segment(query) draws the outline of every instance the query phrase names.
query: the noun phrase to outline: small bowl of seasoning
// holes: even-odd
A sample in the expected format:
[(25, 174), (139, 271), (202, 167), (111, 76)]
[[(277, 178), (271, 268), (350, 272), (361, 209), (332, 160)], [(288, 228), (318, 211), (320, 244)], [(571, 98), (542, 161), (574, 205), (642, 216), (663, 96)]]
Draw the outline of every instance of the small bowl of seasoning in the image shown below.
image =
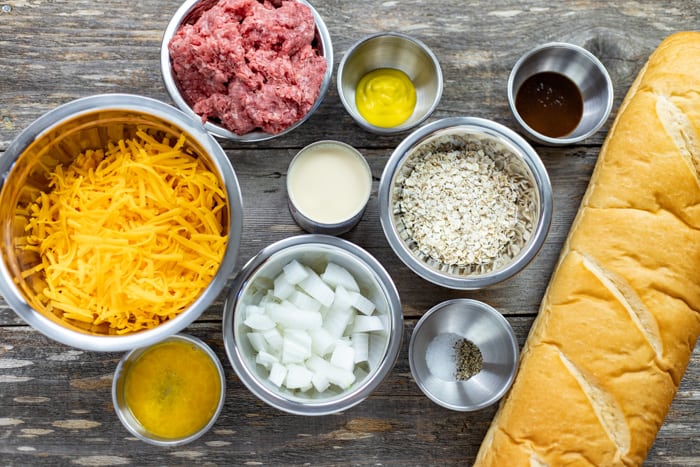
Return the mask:
[(374, 134), (387, 135), (407, 131), (421, 124), (435, 109), (440, 101), (443, 89), (443, 76), (437, 57), (423, 42), (404, 34), (391, 32), (371, 35), (355, 43), (346, 53), (340, 63), (337, 74), (338, 91), (342, 104), (358, 125)]
[(185, 334), (177, 334), (151, 346), (132, 350), (123, 357), (116, 369), (112, 389), (113, 403), (118, 416), (125, 428), (140, 440), (157, 446), (179, 446), (193, 441), (208, 431), (215, 422), (223, 406), (225, 395), (225, 373), (217, 356), (203, 341)]
[(517, 274), (535, 257), (544, 243), (551, 223), (553, 202), (551, 185), (545, 167), (534, 149), (515, 132), (493, 121), (468, 117), (454, 117), (436, 121), (422, 127), (407, 136), (395, 149), (386, 165), (379, 184), (378, 197), (381, 224), (389, 244), (400, 259), (419, 276), (438, 285), (459, 290), (474, 290), (494, 285)]
[(449, 409), (459, 411), (473, 411), (485, 408), (497, 402), (508, 391), (515, 377), (519, 355), (519, 347), (514, 333), (508, 321), (494, 308), (482, 302), (469, 299), (455, 299), (440, 303), (425, 313), (414, 328), (409, 345), (409, 362), (412, 374), (421, 391), (434, 402)]
[(613, 88), (611, 79), (605, 67), (592, 53), (581, 47), (566, 43), (553, 42), (542, 45), (524, 54), (515, 64), (510, 74), (507, 87), (509, 104), (517, 122), (529, 138), (538, 143), (553, 146), (572, 144), (588, 138), (601, 128), (608, 118), (613, 104)]
[(322, 140), (311, 144), (302, 149), (292, 160), (289, 166), (287, 178), (287, 191), (290, 211), (297, 224), (310, 233), (322, 233), (332, 235), (339, 235), (352, 229), (361, 219), (370, 196), (372, 187), (372, 177), (371, 170), (366, 160), (358, 150), (347, 144), (338, 141)]

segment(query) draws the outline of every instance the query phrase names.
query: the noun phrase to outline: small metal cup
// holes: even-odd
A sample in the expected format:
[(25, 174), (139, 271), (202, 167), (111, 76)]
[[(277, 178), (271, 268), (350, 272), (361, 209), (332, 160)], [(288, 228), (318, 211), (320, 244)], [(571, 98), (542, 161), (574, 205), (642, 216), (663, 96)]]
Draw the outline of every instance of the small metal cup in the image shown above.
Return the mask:
[(168, 447), (180, 446), (191, 442), (197, 439), (207, 432), (215, 423), (223, 407), (225, 399), (226, 377), (222, 364), (214, 352), (206, 343), (195, 337), (185, 334), (177, 334), (164, 339), (161, 343), (173, 341), (179, 341), (191, 344), (197, 347), (207, 355), (217, 368), (220, 385), (220, 395), (216, 410), (212, 415), (207, 424), (192, 434), (178, 438), (164, 438), (147, 431), (134, 416), (128, 406), (125, 394), (125, 381), (131, 365), (148, 350), (153, 346), (134, 349), (124, 355), (116, 368), (112, 386), (112, 399), (115, 410), (122, 424), (129, 432), (142, 441), (152, 445)]
[[(613, 103), (613, 88), (611, 79), (603, 64), (592, 54), (583, 48), (572, 44), (556, 42), (541, 45), (523, 55), (515, 64), (510, 74), (507, 86), (508, 102), (518, 124), (528, 137), (535, 142), (551, 146), (567, 145), (581, 141), (589, 137), (599, 130), (606, 121), (611, 111)], [(562, 137), (550, 137), (531, 128), (520, 115), (515, 104), (517, 92), (525, 80), (535, 74), (542, 72), (553, 72), (561, 74), (573, 81), (581, 92), (583, 103), (583, 112), (580, 122), (572, 132)]]
[[(425, 44), (409, 36), (398, 33), (379, 33), (367, 37), (354, 44), (346, 53), (340, 63), (337, 74), (338, 93), (342, 103), (346, 110), (360, 127), (375, 134), (386, 135), (400, 133), (416, 127), (429, 117), (440, 101), (443, 89), (443, 76), (437, 57)], [(359, 112), (355, 101), (358, 82), (366, 73), (380, 68), (392, 68), (404, 72), (412, 81), (416, 90), (416, 105), (412, 115), (403, 123), (397, 126), (388, 128), (376, 126), (365, 120)]]
[[(519, 357), (519, 347), (514, 333), (508, 321), (496, 310), (485, 303), (469, 299), (455, 299), (440, 303), (425, 313), (415, 327), (409, 345), (409, 362), (412, 374), (421, 391), (435, 403), (455, 411), (475, 411), (492, 405), (504, 396), (514, 381)], [(469, 379), (459, 381), (455, 375), (456, 369), (453, 344), (462, 338), (467, 339), (478, 347), (483, 358), (483, 365), (480, 371)]]
[[(290, 212), (296, 223), (306, 231), (310, 233), (333, 235), (340, 235), (349, 231), (359, 223), (364, 213), (371, 194), (372, 176), (370, 167), (363, 155), (355, 148), (343, 142), (331, 140), (321, 140), (308, 145), (298, 152), (289, 165), (287, 182), (288, 204)], [(355, 211), (342, 218), (332, 222), (325, 222), (306, 211), (299, 201), (291, 183), (292, 173), (298, 160), (312, 150), (321, 150), (325, 147), (331, 150), (341, 151), (353, 155), (360, 169), (366, 176), (365, 186), (366, 190), (362, 195), (362, 201)], [(336, 191), (336, 195), (328, 192), (326, 196), (343, 196)]]

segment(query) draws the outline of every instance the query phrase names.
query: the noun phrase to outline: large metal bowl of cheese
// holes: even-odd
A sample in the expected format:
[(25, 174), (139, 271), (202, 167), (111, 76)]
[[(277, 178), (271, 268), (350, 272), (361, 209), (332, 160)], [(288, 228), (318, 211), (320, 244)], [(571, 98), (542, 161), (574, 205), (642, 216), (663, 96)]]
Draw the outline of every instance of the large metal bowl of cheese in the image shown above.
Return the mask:
[[(243, 211), (240, 190), (236, 175), (225, 153), (215, 140), (196, 122), (174, 107), (146, 97), (122, 94), (106, 94), (79, 99), (55, 108), (32, 123), (13, 140), (0, 160), (1, 189), (0, 196), (0, 245), (2, 257), (0, 263), (0, 291), (7, 302), (23, 320), (51, 339), (76, 348), (100, 351), (123, 351), (151, 345), (179, 332), (199, 317), (222, 291), (234, 268), (240, 242)], [(215, 274), (194, 301), (176, 315), (149, 329), (118, 334), (101, 326), (82, 324), (51, 310), (45, 300), (39, 298), (47, 284), (30, 270), (42, 260), (21, 245), (21, 238), (26, 234), (27, 212), (39, 191), (50, 191), (49, 180), (58, 165), (68, 166), (79, 153), (106, 147), (107, 142), (130, 137), (138, 131), (147, 131), (174, 140), (185, 134), (184, 150), (204, 163), (209, 172), (214, 173), (225, 193), (226, 200), (222, 215), (221, 227), (228, 236), (221, 260)], [(128, 293), (122, 301), (130, 304)]]

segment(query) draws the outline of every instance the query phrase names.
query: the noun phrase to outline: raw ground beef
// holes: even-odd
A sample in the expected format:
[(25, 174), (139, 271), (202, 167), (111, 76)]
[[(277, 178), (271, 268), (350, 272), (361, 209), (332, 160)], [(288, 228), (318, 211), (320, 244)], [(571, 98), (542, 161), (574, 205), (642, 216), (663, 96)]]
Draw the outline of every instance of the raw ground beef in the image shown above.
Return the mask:
[(295, 1), (265, 2), (261, 3), (257, 0), (219, 0), (212, 8), (204, 12), (195, 23), (182, 25), (168, 44), (175, 77), (187, 101), (203, 120), (219, 120), (223, 126), (240, 135), (259, 129), (269, 133), (279, 133), (306, 115), (318, 97), (326, 68), (326, 60), (311, 46), (315, 33), (314, 16), (307, 6)]

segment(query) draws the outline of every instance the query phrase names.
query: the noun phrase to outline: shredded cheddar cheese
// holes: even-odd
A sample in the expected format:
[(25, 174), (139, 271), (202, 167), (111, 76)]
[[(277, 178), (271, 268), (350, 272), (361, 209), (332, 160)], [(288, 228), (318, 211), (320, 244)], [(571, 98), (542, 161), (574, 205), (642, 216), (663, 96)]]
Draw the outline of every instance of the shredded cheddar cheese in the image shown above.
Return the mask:
[(212, 280), (222, 260), (228, 238), (223, 225), (226, 197), (217, 177), (200, 160), (184, 152), (185, 135), (172, 144), (167, 138), (160, 141), (140, 130), (135, 138), (108, 144), (108, 148), (83, 152), (69, 167), (57, 166), (51, 175), (49, 190), (40, 193), (30, 208), (24, 248), (37, 253), (42, 262), (24, 272), (24, 277), (41, 273), (47, 285), (38, 297), (48, 310), (66, 319), (98, 326), (108, 324), (111, 332), (122, 334), (152, 328), (178, 314), (191, 305)]

